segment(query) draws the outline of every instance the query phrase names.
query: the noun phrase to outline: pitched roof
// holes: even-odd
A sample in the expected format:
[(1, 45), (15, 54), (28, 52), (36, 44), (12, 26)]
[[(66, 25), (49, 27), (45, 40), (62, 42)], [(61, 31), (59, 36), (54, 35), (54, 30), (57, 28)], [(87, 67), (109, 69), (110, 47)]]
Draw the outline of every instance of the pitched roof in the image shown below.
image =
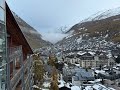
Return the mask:
[(22, 32), (15, 19), (12, 13), (7, 4), (6, 2), (6, 22), (7, 20), (6, 24), (7, 28), (7, 33), (9, 33), (13, 38), (14, 36), (13, 41), (16, 42), (16, 45), (22, 45), (23, 49), (23, 51), (27, 53), (28, 54), (32, 54), (33, 52), (25, 37)]
[(81, 69), (80, 67), (79, 71), (76, 72), (75, 76), (73, 76), (74, 80), (94, 80), (94, 77), (91, 71), (86, 71), (85, 69)]

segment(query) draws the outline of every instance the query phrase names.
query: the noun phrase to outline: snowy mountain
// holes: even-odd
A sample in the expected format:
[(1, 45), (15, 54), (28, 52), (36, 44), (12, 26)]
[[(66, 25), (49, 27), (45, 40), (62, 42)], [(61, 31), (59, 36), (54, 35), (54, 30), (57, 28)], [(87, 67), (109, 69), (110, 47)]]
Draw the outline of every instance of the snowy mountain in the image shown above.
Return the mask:
[[(108, 18), (112, 16), (115, 16), (120, 14), (120, 7), (118, 8), (116, 8), (105, 11), (100, 11), (93, 15), (82, 21), (83, 22), (93, 21), (100, 20)], [(81, 22), (80, 21), (80, 23), (81, 23)]]
[(119, 49), (120, 47), (120, 8), (116, 8), (116, 9), (107, 10), (107, 11), (101, 13), (101, 12), (98, 13), (86, 19), (79, 23), (74, 25), (67, 33), (69, 33), (69, 35), (62, 40), (57, 43), (56, 42), (56, 47), (59, 47), (60, 49), (64, 49), (64, 51), (74, 52), (75, 51), (101, 51), (109, 53), (107, 54), (112, 53), (116, 54), (120, 53)]

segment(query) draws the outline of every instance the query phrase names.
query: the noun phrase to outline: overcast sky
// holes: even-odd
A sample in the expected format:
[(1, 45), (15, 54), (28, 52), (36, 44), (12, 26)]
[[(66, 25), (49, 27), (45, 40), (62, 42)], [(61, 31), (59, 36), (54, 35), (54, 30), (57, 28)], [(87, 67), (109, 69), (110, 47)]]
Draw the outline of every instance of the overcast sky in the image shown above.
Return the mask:
[(115, 8), (120, 6), (120, 0), (5, 0), (7, 1), (10, 8), (23, 19), (37, 30), (43, 35), (43, 38), (54, 43), (59, 40), (65, 36), (67, 35), (61, 34), (61, 33), (57, 31), (60, 27), (65, 26), (66, 26), (69, 28), (75, 24), (86, 18), (99, 11)]

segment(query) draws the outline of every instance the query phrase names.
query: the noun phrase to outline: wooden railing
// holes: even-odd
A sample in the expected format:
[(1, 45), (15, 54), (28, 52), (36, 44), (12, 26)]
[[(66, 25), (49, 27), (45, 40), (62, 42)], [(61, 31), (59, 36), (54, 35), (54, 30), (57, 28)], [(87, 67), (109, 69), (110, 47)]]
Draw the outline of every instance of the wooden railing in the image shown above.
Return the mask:
[(17, 86), (20, 80), (21, 80), (22, 83), (25, 82), (23, 83), (27, 82), (28, 79), (29, 73), (28, 74), (28, 75), (25, 75), (26, 70), (28, 73), (29, 72), (31, 63), (32, 57), (33, 56), (31, 56), (25, 60), (23, 60), (22, 56), (23, 58), (22, 51), (22, 47), (20, 46), (13, 48), (10, 49), (9, 54), (9, 64), (10, 66), (10, 62), (14, 62), (15, 65), (15, 62), (17, 61), (13, 60), (17, 57), (19, 58), (19, 61), (20, 67), (16, 69), (15, 66), (14, 64), (13, 66), (14, 71), (13, 69), (13, 75), (10, 81), (10, 84), (11, 90), (16, 90), (16, 86)]
[(12, 85), (10, 85), (13, 90), (14, 90), (17, 85), (19, 82), (21, 78), (21, 74), (22, 68), (20, 68), (11, 80), (10, 83)]
[[(30, 64), (29, 59), (27, 59), (23, 66), (24, 67), (22, 67), (18, 70), (17, 71), (17, 72), (13, 77), (11, 80), (11, 86), (13, 89), (14, 90), (17, 85), (21, 79), (22, 78), (22, 74), (26, 75), (25, 74), (26, 69), (27, 71), (27, 66), (29, 69), (28, 65)], [(29, 77), (26, 77), (24, 82), (26, 83), (26, 82), (28, 78)]]

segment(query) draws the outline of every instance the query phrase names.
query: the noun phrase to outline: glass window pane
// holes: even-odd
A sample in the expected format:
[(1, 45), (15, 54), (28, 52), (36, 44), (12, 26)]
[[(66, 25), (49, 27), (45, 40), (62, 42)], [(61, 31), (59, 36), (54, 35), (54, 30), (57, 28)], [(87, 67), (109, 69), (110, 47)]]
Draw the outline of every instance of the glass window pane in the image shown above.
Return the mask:
[(5, 26), (0, 20), (0, 38), (3, 38), (5, 36), (2, 34), (5, 34)]
[(4, 22), (2, 21), (4, 21), (4, 14), (5, 16), (4, 11), (1, 7), (0, 9), (0, 21)]
[(5, 86), (6, 78), (6, 65), (2, 65), (4, 66), (0, 67), (0, 90), (5, 90)]
[(0, 0), (0, 6), (3, 8), (5, 8), (5, 0)]

